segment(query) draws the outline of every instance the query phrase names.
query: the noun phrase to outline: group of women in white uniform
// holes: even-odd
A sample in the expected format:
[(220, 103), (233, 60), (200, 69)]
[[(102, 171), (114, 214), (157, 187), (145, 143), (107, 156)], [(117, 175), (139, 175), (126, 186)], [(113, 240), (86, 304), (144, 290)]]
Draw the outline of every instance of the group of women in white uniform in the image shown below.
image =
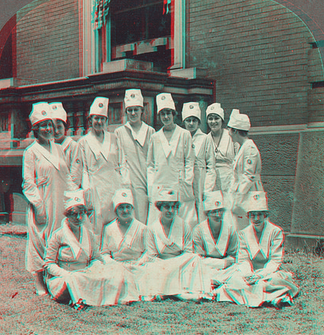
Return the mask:
[(71, 301), (72, 307), (81, 308), (86, 305), (103, 306), (142, 300), (152, 300), (170, 296), (185, 300), (206, 299), (258, 306), (265, 302), (277, 305), (284, 303), (290, 304), (298, 291), (291, 274), (281, 268), (283, 253), (283, 231), (268, 220), (268, 210), (266, 196), (261, 183), (261, 157), (256, 145), (247, 137), (250, 126), (249, 117), (236, 110), (232, 111), (227, 130), (223, 127), (224, 111), (217, 102), (207, 107), (206, 116), (210, 132), (207, 136), (200, 130), (201, 112), (197, 101), (183, 104), (182, 117), (185, 129), (175, 124), (176, 110), (171, 94), (163, 93), (156, 96), (157, 110), (163, 126), (158, 132), (143, 122), (144, 102), (140, 89), (128, 89), (124, 100), (127, 123), (111, 134), (106, 130), (109, 98), (97, 97), (91, 106), (89, 115), (90, 129), (77, 143), (66, 135), (67, 116), (62, 104), (41, 102), (34, 104), (30, 119), (36, 140), (25, 151), (23, 159), (23, 191), (29, 202), (27, 217), (28, 237), (26, 256), (26, 269), (35, 275), (37, 294), (42, 295), (49, 292), (53, 299), (62, 302)]

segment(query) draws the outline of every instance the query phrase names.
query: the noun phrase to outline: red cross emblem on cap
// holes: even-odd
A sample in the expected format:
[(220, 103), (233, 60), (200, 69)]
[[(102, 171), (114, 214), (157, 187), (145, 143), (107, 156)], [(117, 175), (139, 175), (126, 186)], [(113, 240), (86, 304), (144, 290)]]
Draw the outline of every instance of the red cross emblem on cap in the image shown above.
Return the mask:
[(169, 195), (173, 195), (174, 193), (172, 190), (168, 192)]
[(56, 104), (55, 106), (54, 104), (52, 107), (53, 110), (56, 110), (57, 108)]
[(165, 100), (165, 98), (167, 97), (163, 96), (162, 95), (161, 100)]
[(80, 201), (80, 198), (76, 197), (73, 199), (78, 202)]
[(219, 201), (216, 201), (215, 204), (217, 207), (221, 204), (220, 203)]
[(43, 110), (41, 113), (42, 115), (46, 115), (47, 114), (46, 111)]
[(247, 162), (248, 164), (252, 164), (252, 160), (250, 159), (248, 159)]
[(77, 159), (76, 162), (78, 165), (80, 163), (80, 159)]
[(127, 197), (127, 195), (125, 192), (123, 193), (122, 194), (123, 197)]
[(135, 98), (135, 94), (131, 94), (131, 98)]
[(211, 109), (212, 111), (214, 108), (214, 106), (212, 106)]
[(189, 108), (192, 109), (195, 107), (192, 105), (190, 105)]
[(255, 195), (252, 197), (256, 200), (260, 199), (259, 198), (259, 195)]
[(100, 104), (98, 105), (101, 109), (103, 107), (103, 103), (99, 103)]

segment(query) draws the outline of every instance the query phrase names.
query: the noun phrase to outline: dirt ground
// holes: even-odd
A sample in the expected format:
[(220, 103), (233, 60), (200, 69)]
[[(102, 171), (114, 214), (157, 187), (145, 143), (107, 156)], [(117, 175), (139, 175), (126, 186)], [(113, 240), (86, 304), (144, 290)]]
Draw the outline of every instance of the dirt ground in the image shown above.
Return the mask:
[(291, 307), (285, 307), (279, 311), (274, 308), (249, 308), (228, 303), (202, 302), (202, 303), (174, 301), (169, 299), (161, 302), (147, 302), (135, 303), (130, 306), (99, 307), (93, 307), (86, 310), (77, 311), (68, 306), (57, 304), (48, 297), (39, 297), (34, 294), (33, 278), (25, 269), (25, 257), (26, 237), (16, 235), (2, 235), (0, 230), (0, 276), (1, 282), (0, 305), (0, 334), (154, 334), (272, 334), (323, 334), (324, 324), (324, 281), (324, 262), (322, 258), (301, 252), (290, 253), (285, 255), (284, 265), (295, 273), (297, 282), (302, 290)]

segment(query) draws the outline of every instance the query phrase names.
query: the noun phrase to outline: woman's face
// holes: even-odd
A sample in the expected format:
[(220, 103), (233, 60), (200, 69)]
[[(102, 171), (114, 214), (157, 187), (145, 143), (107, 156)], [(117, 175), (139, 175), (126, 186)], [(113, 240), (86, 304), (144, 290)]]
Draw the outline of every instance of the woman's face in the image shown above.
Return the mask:
[(107, 119), (107, 117), (99, 115), (93, 115), (91, 121), (92, 119), (92, 127), (96, 132), (100, 132), (104, 130), (105, 130)]
[(222, 207), (221, 209), (217, 209), (211, 210), (206, 213), (209, 220), (216, 223), (216, 222), (220, 222), (222, 220), (224, 212), (224, 210)]
[(38, 138), (40, 141), (44, 141), (46, 142), (52, 139), (53, 139), (54, 133), (53, 123), (52, 120), (45, 120), (41, 122), (40, 122), (38, 126)]
[(164, 220), (170, 221), (174, 218), (177, 212), (178, 208), (178, 206), (176, 202), (172, 202), (167, 201), (169, 202), (163, 202), (162, 206), (161, 207), (161, 218), (166, 219)]
[(216, 132), (220, 130), (222, 127), (222, 122), (223, 124), (222, 118), (218, 115), (214, 113), (207, 115), (207, 123), (212, 132)]
[(261, 211), (252, 211), (250, 212), (249, 213), (249, 218), (251, 222), (254, 227), (258, 232), (262, 231), (265, 223), (266, 216), (265, 212)]
[(173, 111), (170, 109), (164, 109), (160, 111), (160, 115), (161, 121), (162, 122), (164, 126), (169, 126), (174, 124), (174, 118)]
[(85, 210), (74, 208), (76, 209), (72, 209), (72, 211), (70, 215), (68, 216), (69, 222), (73, 227), (77, 228), (83, 225), (85, 221), (86, 212)]
[(194, 116), (189, 116), (191, 117), (187, 117), (184, 121), (185, 128), (193, 134), (196, 132), (199, 126), (199, 122), (200, 123), (198, 118)]
[(127, 119), (130, 123), (132, 126), (132, 124), (136, 124), (140, 122), (141, 120), (141, 115), (143, 111), (143, 108), (139, 106), (134, 106), (132, 107), (127, 107), (126, 110), (127, 115)]
[(54, 134), (55, 142), (60, 143), (62, 143), (65, 137), (65, 127), (63, 121), (58, 119), (54, 119)]
[(116, 213), (119, 220), (123, 222), (125, 222), (133, 218), (133, 206), (130, 204), (120, 204), (116, 209)]

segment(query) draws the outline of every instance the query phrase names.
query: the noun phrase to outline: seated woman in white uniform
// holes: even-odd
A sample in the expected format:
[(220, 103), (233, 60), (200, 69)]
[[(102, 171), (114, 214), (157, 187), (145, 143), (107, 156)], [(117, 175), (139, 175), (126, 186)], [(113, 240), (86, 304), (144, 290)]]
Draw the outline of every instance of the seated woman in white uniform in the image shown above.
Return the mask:
[(244, 205), (250, 221), (250, 225), (239, 233), (240, 246), (238, 257), (237, 270), (227, 283), (217, 289), (219, 301), (230, 301), (240, 304), (244, 304), (251, 307), (257, 307), (266, 302), (276, 306), (281, 306), (285, 304), (292, 305), (292, 298), (298, 294), (298, 288), (293, 281), (291, 273), (282, 269), (283, 248), (284, 238), (283, 232), (281, 228), (275, 225), (268, 220), (268, 209), (265, 191), (252, 191), (248, 193), (248, 198)]
[(231, 213), (225, 210), (223, 197), (221, 191), (215, 191), (213, 192), (205, 193), (204, 206), (206, 214), (208, 218), (194, 229), (193, 236), (193, 240), (194, 252), (198, 254), (202, 257), (204, 264), (209, 268), (209, 277), (212, 283), (216, 285), (223, 283), (230, 277), (233, 270), (231, 266), (235, 263), (238, 250), (238, 238), (237, 233), (233, 225)]
[(101, 252), (105, 260), (113, 259), (121, 263), (126, 268), (131, 271), (134, 275), (140, 291), (141, 281), (144, 269), (141, 265), (145, 264), (147, 261), (147, 255), (145, 241), (147, 227), (133, 217), (134, 207), (134, 201), (132, 193), (129, 189), (120, 189), (115, 192), (113, 199), (113, 205), (117, 218), (110, 223), (104, 226), (101, 247)]
[(66, 218), (63, 220), (61, 228), (55, 231), (49, 242), (46, 254), (44, 267), (47, 273), (47, 277), (46, 282), (48, 290), (53, 299), (59, 302), (68, 302), (70, 299), (72, 306), (81, 308), (85, 305), (97, 306), (114, 305), (120, 303), (126, 303), (138, 300), (139, 296), (132, 275), (127, 271), (118, 263), (110, 260), (104, 265), (102, 256), (99, 252), (93, 233), (84, 226), (86, 214), (86, 209), (82, 191), (66, 192), (65, 211)]
[(210, 282), (206, 277), (203, 264), (199, 256), (192, 253), (192, 234), (189, 225), (180, 218), (177, 214), (179, 206), (177, 195), (174, 191), (166, 189), (162, 189), (157, 196), (157, 200), (155, 204), (160, 212), (160, 218), (153, 223), (148, 229), (147, 240), (148, 255), (151, 262), (147, 267), (147, 294), (164, 296), (176, 295), (182, 299), (199, 299), (201, 294), (210, 292), (211, 288)]

